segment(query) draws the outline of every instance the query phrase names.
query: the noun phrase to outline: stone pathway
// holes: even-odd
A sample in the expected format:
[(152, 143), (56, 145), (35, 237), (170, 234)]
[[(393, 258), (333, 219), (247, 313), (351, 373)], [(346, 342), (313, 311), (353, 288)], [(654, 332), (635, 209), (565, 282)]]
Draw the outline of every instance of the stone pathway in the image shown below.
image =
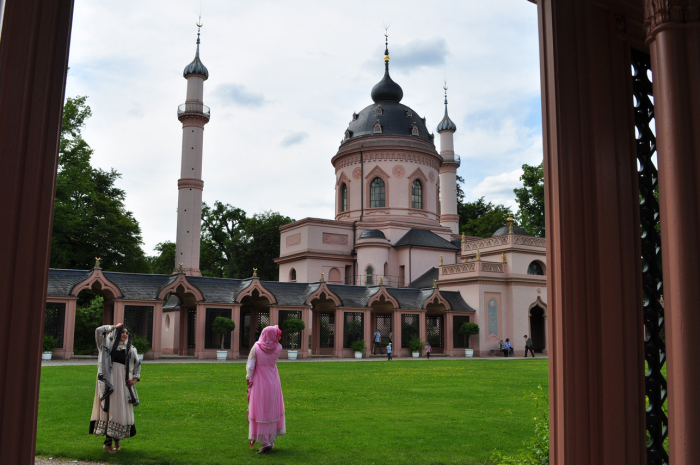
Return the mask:
[(35, 465), (70, 465), (74, 464), (79, 465), (107, 465), (103, 462), (90, 462), (80, 461), (65, 459), (53, 459), (52, 457), (48, 458), (36, 457), (35, 460)]

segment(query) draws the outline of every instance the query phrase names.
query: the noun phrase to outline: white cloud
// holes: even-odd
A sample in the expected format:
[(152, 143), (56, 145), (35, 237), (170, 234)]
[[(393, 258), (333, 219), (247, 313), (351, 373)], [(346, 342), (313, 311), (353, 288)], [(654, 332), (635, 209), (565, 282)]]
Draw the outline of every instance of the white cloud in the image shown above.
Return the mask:
[(494, 176), (488, 176), (470, 190), (471, 196), (474, 200), (484, 196), (486, 200), (495, 204), (502, 204), (506, 206), (510, 206), (514, 212), (518, 210), (513, 191), (514, 188), (523, 186), (519, 178), (523, 173), (522, 169), (517, 169), (511, 172), (502, 173)]

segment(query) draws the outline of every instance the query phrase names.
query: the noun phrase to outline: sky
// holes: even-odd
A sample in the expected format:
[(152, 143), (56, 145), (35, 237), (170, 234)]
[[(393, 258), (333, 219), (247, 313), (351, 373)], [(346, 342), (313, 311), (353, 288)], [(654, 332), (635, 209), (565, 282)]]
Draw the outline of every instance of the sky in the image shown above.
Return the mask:
[(177, 106), (185, 101), (186, 82), (181, 73), (195, 56), (198, 17), (201, 12), (200, 58), (210, 72), (204, 87), (204, 103), (211, 108), (211, 121), (205, 126), (203, 148), (203, 200), (210, 205), (217, 200), (245, 210), (249, 216), (271, 210), (297, 220), (307, 217), (334, 219), (335, 175), (330, 160), (335, 155), (352, 115), (372, 103), (369, 91), (383, 77), (384, 27), (388, 26), (391, 77), (404, 89), (403, 103), (427, 119), (428, 128), (434, 131), (444, 113), (443, 81), (447, 79), (449, 115), (458, 128), (454, 136), (455, 151), (461, 158), (460, 174), (467, 202), (480, 198), (517, 208), (512, 190), (520, 185), (521, 165), (542, 162), (540, 84), (536, 5), (524, 0), (364, 1), (259, 0), (254, 2), (201, 0), (161, 0), (106, 2), (77, 0), (75, 5), (66, 92), (67, 97), (86, 95), (93, 114), (82, 134), (94, 151), (93, 166), (122, 173), (117, 185), (126, 191), (125, 205), (141, 225), (146, 255), (153, 255), (156, 243), (176, 240), (177, 181), (180, 176), (182, 125), (177, 119)]

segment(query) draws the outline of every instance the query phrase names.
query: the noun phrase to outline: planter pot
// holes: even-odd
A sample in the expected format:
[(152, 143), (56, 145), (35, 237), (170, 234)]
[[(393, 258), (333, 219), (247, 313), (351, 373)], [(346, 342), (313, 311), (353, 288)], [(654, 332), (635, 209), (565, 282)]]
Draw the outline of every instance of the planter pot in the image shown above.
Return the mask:
[(468, 357), (473, 357), (473, 349), (465, 349), (465, 356)]
[(355, 354), (355, 358), (357, 359), (361, 359), (362, 357), (362, 352), (357, 352), (356, 350)]
[(138, 354), (139, 361), (143, 361), (144, 355), (145, 354)]
[(225, 361), (227, 358), (227, 351), (225, 350), (217, 350), (216, 352), (218, 361)]
[(419, 358), (420, 353), (418, 352), (412, 352), (412, 357), (415, 358)]
[(297, 360), (297, 351), (295, 350), (289, 350), (288, 353), (288, 359), (291, 360)]
[(52, 358), (52, 352), (43, 352), (42, 355), (42, 360), (51, 360)]

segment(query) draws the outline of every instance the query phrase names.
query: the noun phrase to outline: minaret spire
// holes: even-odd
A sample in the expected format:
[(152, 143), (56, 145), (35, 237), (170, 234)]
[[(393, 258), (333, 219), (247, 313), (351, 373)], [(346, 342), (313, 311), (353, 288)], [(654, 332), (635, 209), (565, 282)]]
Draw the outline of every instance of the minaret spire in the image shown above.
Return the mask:
[(385, 25), (385, 50), (384, 55), (385, 69), (385, 73), (381, 81), (374, 86), (371, 92), (371, 96), (374, 102), (378, 103), (382, 101), (392, 101), (397, 103), (400, 102), (403, 97), (403, 91), (399, 85), (390, 78), (389, 71), (389, 60), (390, 62), (388, 47), (388, 25)]
[(388, 48), (388, 30), (389, 26), (385, 24), (385, 49), (384, 58), (385, 66), (385, 70), (388, 74), (389, 66), (389, 62), (390, 60)]
[(200, 34), (201, 27), (204, 25), (201, 22), (201, 15), (199, 16), (199, 20), (196, 24), (198, 27), (197, 37), (196, 46), (197, 44), (196, 51), (196, 57), (199, 57)]
[(443, 87), (444, 93), (445, 114), (442, 120), (438, 125), (437, 130), (440, 135), (441, 145), (441, 149), (440, 154), (443, 158), (443, 162), (440, 168), (440, 201), (441, 209), (440, 222), (442, 226), (449, 227), (455, 235), (459, 233), (459, 218), (457, 207), (456, 186), (457, 188), (456, 173), (457, 169), (460, 165), (460, 159), (454, 152), (453, 136), (457, 126), (451, 120), (448, 115), (447, 100), (447, 93), (448, 87), (445, 79)]

